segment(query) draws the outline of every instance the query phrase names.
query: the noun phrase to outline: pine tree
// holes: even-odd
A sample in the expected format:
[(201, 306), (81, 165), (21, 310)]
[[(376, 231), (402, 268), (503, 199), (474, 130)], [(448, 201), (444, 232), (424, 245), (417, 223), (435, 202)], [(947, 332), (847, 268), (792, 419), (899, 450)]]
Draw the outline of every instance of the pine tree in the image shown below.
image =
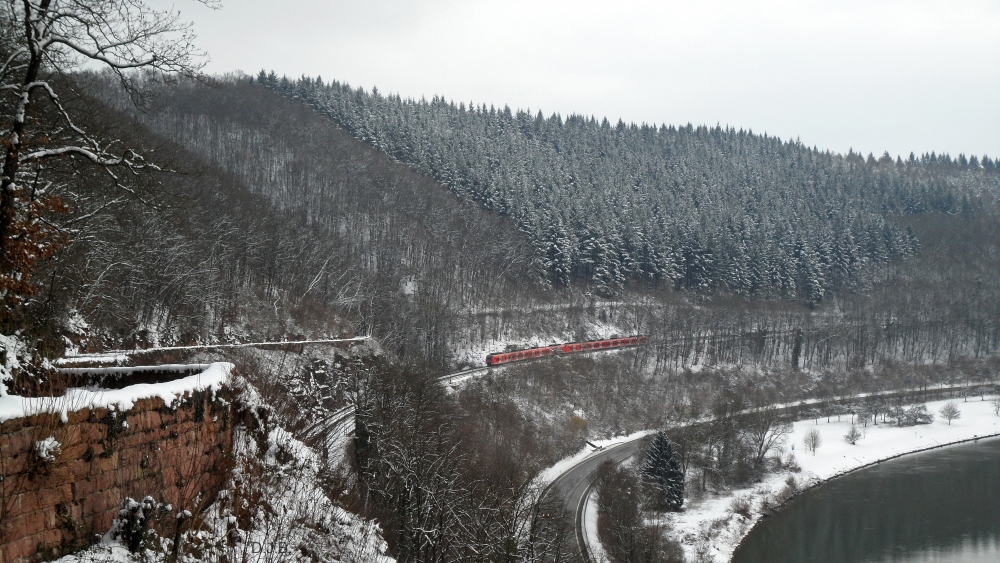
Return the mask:
[(657, 492), (659, 507), (674, 511), (680, 510), (684, 501), (684, 476), (676, 457), (672, 444), (664, 432), (660, 431), (654, 437), (646, 453), (641, 472)]

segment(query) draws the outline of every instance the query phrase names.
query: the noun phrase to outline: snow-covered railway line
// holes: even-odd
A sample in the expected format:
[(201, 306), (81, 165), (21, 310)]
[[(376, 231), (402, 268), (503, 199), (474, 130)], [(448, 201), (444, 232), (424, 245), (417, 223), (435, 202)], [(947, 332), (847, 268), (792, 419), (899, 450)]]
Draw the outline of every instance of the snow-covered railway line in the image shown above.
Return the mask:
[[(333, 413), (329, 416), (305, 428), (302, 432), (302, 437), (308, 441), (322, 440), (327, 452), (337, 451), (341, 446), (345, 444), (354, 420), (354, 407), (346, 407)], [(434, 381), (443, 386), (451, 387), (458, 385), (475, 376), (511, 364), (505, 363), (494, 365), (471, 368), (434, 378)], [(615, 348), (597, 348), (577, 351), (572, 354), (591, 354), (597, 352), (608, 352), (636, 347), (637, 344), (623, 344)], [(562, 356), (558, 354), (520, 359), (516, 363), (528, 363), (549, 358)]]
[[(348, 406), (333, 413), (329, 416), (303, 429), (302, 436), (306, 441), (322, 441), (326, 452), (334, 452), (344, 445), (349, 437), (354, 420), (354, 406)], [(463, 370), (435, 378), (436, 383), (445, 386), (457, 385), (479, 373), (488, 371), (493, 368), (482, 367)]]

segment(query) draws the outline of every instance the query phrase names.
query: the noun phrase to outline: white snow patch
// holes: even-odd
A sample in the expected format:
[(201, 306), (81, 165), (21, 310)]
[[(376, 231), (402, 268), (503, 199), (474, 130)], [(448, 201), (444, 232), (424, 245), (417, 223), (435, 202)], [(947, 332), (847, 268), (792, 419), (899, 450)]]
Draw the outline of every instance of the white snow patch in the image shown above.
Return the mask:
[(34, 450), (38, 458), (43, 461), (51, 462), (55, 461), (56, 457), (61, 453), (61, 444), (52, 435), (43, 440), (35, 441)]
[(83, 363), (96, 363), (112, 365), (122, 365), (128, 362), (129, 358), (127, 353), (119, 351), (114, 352), (85, 354), (68, 354), (62, 358), (58, 358), (51, 363), (57, 366), (66, 366)]
[(598, 563), (608, 563), (609, 559), (607, 556), (599, 539), (598, 528), (598, 496), (596, 492), (591, 492), (584, 501), (584, 510), (583, 514), (585, 535), (584, 540), (590, 553), (592, 560)]
[(105, 539), (84, 551), (59, 558), (53, 563), (135, 563), (138, 557), (130, 553), (126, 547), (122, 546), (119, 542), (113, 540)]
[(9, 336), (0, 334), (0, 355), (4, 358), (0, 365), (0, 398), (7, 397), (7, 391), (4, 382), (11, 379), (15, 370), (20, 369), (21, 366), (19, 358), (25, 349), (24, 343), (16, 336)]
[(105, 408), (122, 411), (130, 410), (137, 400), (160, 397), (168, 407), (176, 400), (186, 394), (197, 391), (218, 391), (229, 379), (233, 365), (229, 363), (214, 363), (201, 373), (171, 381), (153, 384), (137, 384), (118, 389), (69, 388), (63, 397), (40, 397), (0, 396), (0, 422), (16, 418), (46, 413), (58, 413), (65, 419), (65, 413), (70, 410)]
[(70, 365), (76, 363), (98, 361), (102, 362), (110, 360), (116, 363), (126, 360), (130, 354), (185, 350), (189, 351), (262, 347), (292, 345), (329, 344), (360, 342), (370, 341), (370, 335), (349, 338), (282, 341), (270, 341), (239, 343), (228, 343), (182, 346), (174, 346), (154, 347), (130, 350), (110, 350), (105, 352), (92, 354), (81, 354), (58, 359), (52, 362), (57, 365)]

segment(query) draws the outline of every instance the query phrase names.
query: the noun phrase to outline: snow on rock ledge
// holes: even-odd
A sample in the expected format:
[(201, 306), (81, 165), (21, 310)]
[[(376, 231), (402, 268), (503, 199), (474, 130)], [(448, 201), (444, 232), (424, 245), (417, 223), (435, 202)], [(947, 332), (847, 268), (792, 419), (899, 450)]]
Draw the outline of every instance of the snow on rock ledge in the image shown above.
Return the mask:
[(111, 410), (129, 411), (139, 399), (159, 398), (163, 400), (166, 406), (171, 406), (175, 400), (196, 391), (217, 391), (229, 381), (233, 365), (229, 363), (213, 363), (200, 373), (162, 383), (133, 385), (118, 389), (105, 389), (71, 388), (62, 397), (42, 397), (0, 396), (0, 422), (44, 413), (62, 413), (84, 409), (107, 408)]

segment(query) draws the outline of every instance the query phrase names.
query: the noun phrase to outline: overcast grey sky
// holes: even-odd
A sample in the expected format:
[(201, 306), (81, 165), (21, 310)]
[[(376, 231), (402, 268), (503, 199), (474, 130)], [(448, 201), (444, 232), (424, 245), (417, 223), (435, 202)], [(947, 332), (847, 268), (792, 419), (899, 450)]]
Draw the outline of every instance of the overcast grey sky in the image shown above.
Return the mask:
[(932, 151), (1000, 156), (1000, 0), (901, 1), (861, 0), (730, 1), (450, 0), (225, 0), (222, 9), (213, 12), (187, 0), (154, 0), (155, 6), (174, 6), (195, 24), (199, 45), (210, 54), (209, 72), (273, 70), (290, 76), (311, 75), (413, 97), (441, 95), (453, 100), (563, 113), (576, 113), (648, 123), (731, 125), (802, 141), (825, 150), (902, 153)]

